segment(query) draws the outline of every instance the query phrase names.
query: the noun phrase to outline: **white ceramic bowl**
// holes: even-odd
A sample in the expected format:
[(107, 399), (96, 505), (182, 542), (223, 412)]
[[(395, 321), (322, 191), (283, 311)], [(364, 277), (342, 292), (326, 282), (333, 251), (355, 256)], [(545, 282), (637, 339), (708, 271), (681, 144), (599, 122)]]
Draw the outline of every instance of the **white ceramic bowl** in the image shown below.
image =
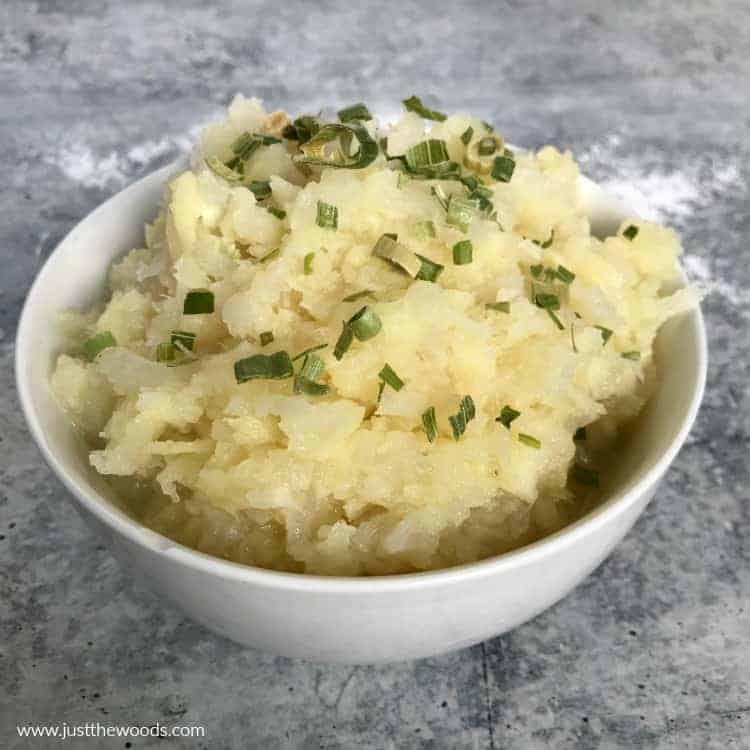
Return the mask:
[[(30, 291), (20, 321), (16, 349), (16, 375), (21, 404), (32, 433), (48, 464), (76, 498), (78, 508), (97, 527), (120, 562), (195, 620), (235, 641), (282, 655), (331, 662), (368, 663), (417, 658), (468, 646), (513, 628), (551, 606), (585, 578), (625, 535), (651, 498), (660, 479), (684, 442), (698, 409), (704, 386), (706, 367), (705, 331), (699, 310), (669, 322), (659, 334), (656, 345), (661, 384), (640, 419), (636, 438), (621, 456), (610, 496), (597, 510), (559, 532), (519, 550), (480, 562), (435, 572), (374, 578), (325, 577), (274, 572), (226, 562), (186, 548), (144, 527), (120, 511), (112, 501), (112, 491), (89, 466), (85, 447), (52, 397), (48, 381), (59, 345), (54, 321), (61, 310), (84, 307), (102, 297), (108, 267), (118, 255), (142, 243), (142, 224), (154, 217), (170, 166), (137, 182), (102, 205), (72, 230), (47, 261)], [(611, 233), (624, 216), (633, 214), (586, 179), (581, 179), (594, 229), (600, 234)]]

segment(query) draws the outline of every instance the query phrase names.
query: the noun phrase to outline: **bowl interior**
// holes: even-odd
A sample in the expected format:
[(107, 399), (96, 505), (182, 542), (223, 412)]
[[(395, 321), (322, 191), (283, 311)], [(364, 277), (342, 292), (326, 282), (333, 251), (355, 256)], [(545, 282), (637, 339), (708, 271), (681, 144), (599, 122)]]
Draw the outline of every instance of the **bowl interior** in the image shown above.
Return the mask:
[[(48, 463), (78, 499), (101, 520), (155, 550), (171, 550), (180, 546), (140, 525), (125, 514), (109, 485), (89, 466), (87, 449), (54, 400), (48, 383), (61, 343), (55, 322), (59, 312), (73, 308), (82, 309), (101, 299), (109, 266), (117, 256), (143, 243), (143, 224), (153, 219), (162, 197), (163, 187), (174, 167), (168, 166), (142, 179), (103, 204), (72, 230), (51, 255), (30, 290), (20, 321), (16, 346), (16, 366), (19, 395), (29, 426)], [(637, 439), (628, 440), (611, 481), (611, 489), (603, 504), (574, 525), (579, 525), (613, 503), (627, 502), (629, 491), (648, 477), (659, 474), (674, 456), (692, 424), (702, 394), (706, 368), (705, 335), (699, 309), (670, 321), (660, 330), (654, 347), (660, 378), (656, 390), (637, 422)], [(623, 218), (635, 214), (586, 178), (580, 179), (594, 233), (603, 236), (614, 232)], [(206, 558), (202, 553), (182, 549), (189, 559)], [(214, 559), (215, 565), (234, 566)], [(534, 544), (544, 545), (548, 538)]]

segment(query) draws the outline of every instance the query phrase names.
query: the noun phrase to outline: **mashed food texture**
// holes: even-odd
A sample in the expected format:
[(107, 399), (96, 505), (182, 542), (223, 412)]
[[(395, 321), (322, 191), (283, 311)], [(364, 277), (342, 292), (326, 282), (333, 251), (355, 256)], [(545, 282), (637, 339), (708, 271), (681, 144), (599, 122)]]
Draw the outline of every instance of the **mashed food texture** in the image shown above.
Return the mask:
[(664, 320), (695, 305), (694, 291), (663, 292), (677, 272), (678, 238), (671, 230), (634, 218), (605, 240), (592, 236), (578, 187), (579, 171), (571, 155), (548, 146), (532, 154), (508, 149), (501, 135), (477, 118), (430, 111), (415, 97), (405, 101), (405, 113), (392, 125), (379, 124), (361, 104), (328, 118), (267, 113), (258, 100), (236, 97), (226, 120), (205, 129), (189, 168), (169, 181), (161, 210), (145, 232), (145, 246), (129, 253), (110, 269), (108, 302), (91, 311), (66, 313), (61, 321), (68, 345), (57, 361), (51, 383), (59, 402), (88, 442), (93, 469), (109, 477), (127, 509), (146, 525), (198, 550), (239, 562), (286, 571), (348, 575), (388, 574), (446, 567), (506, 551), (562, 527), (606, 481), (606, 465), (597, 462), (621, 427), (641, 410), (653, 380), (652, 343)]

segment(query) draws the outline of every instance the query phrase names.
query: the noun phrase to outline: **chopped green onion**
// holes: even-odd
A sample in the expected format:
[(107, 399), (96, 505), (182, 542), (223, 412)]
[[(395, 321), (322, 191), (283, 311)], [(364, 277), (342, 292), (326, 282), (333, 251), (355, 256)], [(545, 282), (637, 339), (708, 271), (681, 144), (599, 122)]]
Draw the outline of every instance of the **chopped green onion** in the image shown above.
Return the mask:
[(466, 199), (457, 198), (451, 196), (448, 206), (446, 218), (446, 223), (456, 227), (465, 233), (468, 229), (477, 207), (473, 201)]
[(434, 223), (430, 220), (425, 220), (416, 223), (414, 226), (414, 234), (420, 239), (434, 238), (436, 235), (436, 231)]
[(268, 206), (267, 209), (269, 213), (270, 213), (278, 219), (281, 220), (285, 219), (287, 215), (285, 211), (272, 206)]
[(505, 154), (495, 157), (491, 171), (491, 176), (496, 180), (500, 182), (509, 182), (513, 174), (515, 167), (515, 161), (513, 157)]
[(639, 229), (637, 226), (630, 224), (623, 232), (623, 236), (631, 241), (638, 235)]
[(443, 265), (436, 263), (421, 255), (415, 254), (417, 258), (421, 261), (421, 266), (419, 272), (416, 274), (415, 279), (435, 283), (444, 269)]
[(243, 383), (249, 380), (258, 379), (284, 379), (294, 376), (294, 370), (292, 362), (287, 352), (282, 350), (271, 355), (257, 354), (234, 362), (234, 372), (237, 383)]
[(560, 303), (558, 295), (547, 293), (539, 292), (534, 295), (534, 301), (537, 306), (543, 309), (555, 311), (560, 309)]
[(600, 331), (602, 339), (602, 345), (605, 346), (613, 334), (612, 330), (600, 325), (593, 326)]
[(303, 393), (314, 396), (324, 395), (328, 393), (330, 389), (328, 385), (316, 382), (319, 377), (322, 373), (325, 367), (323, 360), (311, 353), (306, 355), (300, 372), (295, 376), (294, 387), (294, 393)]
[[(302, 153), (292, 158), (296, 164), (304, 166), (316, 166), (336, 168), (359, 169), (366, 167), (376, 159), (379, 153), (379, 146), (362, 124), (357, 121), (349, 125), (333, 123), (325, 125), (311, 138), (300, 146)], [(355, 151), (352, 147), (356, 140), (358, 146)]]
[(294, 120), (293, 124), (287, 125), (282, 132), (283, 137), (291, 140), (295, 140), (302, 144), (310, 140), (320, 129), (320, 125), (316, 117), (308, 115), (304, 115)]
[(234, 154), (242, 161), (247, 161), (262, 144), (260, 140), (256, 138), (248, 132), (244, 132), (235, 140), (231, 147)]
[(275, 248), (268, 253), (259, 260), (260, 263), (265, 263), (273, 259), (280, 254), (280, 248)]
[(238, 182), (243, 179), (243, 175), (239, 172), (229, 167), (214, 156), (212, 156), (205, 159), (206, 165), (216, 174), (229, 182)]
[(316, 223), (319, 227), (336, 231), (338, 227), (338, 208), (335, 206), (318, 200), (317, 205), (317, 212)]
[(575, 321), (572, 321), (570, 326), (571, 338), (571, 342), (572, 348), (575, 353), (578, 353), (575, 337)]
[(355, 120), (369, 120), (373, 119), (371, 114), (365, 104), (361, 102), (342, 109), (338, 111), (339, 120), (343, 123)]
[(315, 354), (309, 353), (311, 354), (306, 355), (299, 373), (299, 375), (313, 381), (318, 379), (324, 370), (325, 369), (325, 365), (322, 359)]
[(303, 267), (303, 271), (304, 275), (311, 275), (313, 272), (313, 267), (315, 252), (309, 252), (304, 256)]
[(408, 273), (411, 277), (416, 277), (421, 269), (421, 263), (415, 254), (410, 251), (404, 246), (397, 242), (397, 235), (392, 233), (386, 233), (380, 237), (373, 249), (373, 254), (390, 262), (396, 265)]
[(269, 145), (282, 143), (282, 140), (274, 136), (268, 134), (262, 133), (254, 133), (253, 137), (259, 140), (262, 145)]
[(385, 381), (381, 380), (379, 380), (378, 387), (378, 392), (376, 401), (378, 405), (380, 404), (384, 390), (385, 386)]
[(270, 181), (252, 180), (249, 186), (249, 188), (253, 193), (258, 201), (263, 200), (271, 196), (272, 192), (270, 184)]
[(544, 269), (543, 264), (537, 264), (530, 266), (529, 270), (532, 276), (538, 280), (541, 276)]
[(586, 427), (582, 426), (577, 429), (573, 437), (574, 441), (583, 441), (587, 439)]
[(351, 326), (346, 322), (344, 321), (342, 331), (335, 345), (334, 352), (334, 357), (340, 361), (352, 344), (354, 335)]
[(492, 310), (505, 313), (510, 313), (510, 301), (499, 301), (501, 302), (489, 303), (485, 305), (486, 309)]
[(467, 425), (475, 416), (475, 406), (473, 400), (470, 395), (466, 395), (462, 400), (457, 414), (449, 417), (449, 421), (451, 425), (454, 439), (457, 440), (464, 434)]
[(473, 246), (471, 240), (463, 240), (453, 245), (453, 261), (454, 265), (463, 265), (471, 263), (473, 259)]
[(303, 393), (312, 396), (318, 396), (325, 395), (330, 391), (330, 387), (324, 383), (317, 383), (301, 376), (295, 376), (294, 389), (295, 393)]
[(392, 388), (396, 391), (400, 391), (405, 383), (390, 366), (390, 365), (386, 363), (379, 373), (379, 377)]
[(176, 348), (171, 342), (160, 343), (156, 348), (156, 358), (157, 362), (170, 362), (175, 360), (176, 356)]
[(170, 342), (176, 347), (181, 350), (188, 350), (192, 352), (196, 338), (196, 333), (185, 331), (172, 331), (170, 337)]
[(536, 438), (530, 435), (524, 433), (520, 433), (517, 435), (519, 442), (536, 449), (541, 449), (541, 442)]
[(261, 346), (265, 346), (274, 341), (274, 333), (270, 331), (260, 332), (260, 340)]
[(473, 127), (470, 126), (461, 134), (460, 139), (465, 146), (470, 142), (474, 132)]
[(324, 343), (309, 348), (301, 352), (292, 358), (292, 361), (295, 361), (311, 353), (322, 350), (322, 349), (327, 348), (328, 344)]
[(431, 406), (421, 415), (422, 422), (427, 438), (430, 443), (434, 442), (438, 435), (438, 431), (435, 408)]
[(621, 354), (622, 358), (624, 358), (633, 361), (639, 361), (641, 357), (640, 351), (628, 351)]
[(378, 334), (382, 327), (382, 323), (377, 313), (368, 306), (364, 306), (347, 322), (357, 339), (361, 341), (369, 340)]
[[(565, 327), (558, 317), (553, 311), (553, 309), (545, 308), (548, 315), (555, 324), (559, 330), (564, 330)], [(575, 344), (574, 347), (575, 349)]]
[(521, 412), (514, 409), (508, 405), (505, 405), (500, 414), (494, 421), (499, 422), (509, 430), (512, 422), (520, 416)]
[(209, 314), (214, 312), (214, 296), (212, 292), (200, 289), (189, 291), (186, 295), (183, 306), (183, 314), (187, 315), (200, 314)]
[(448, 209), (449, 199), (440, 185), (431, 187), (431, 192), (444, 210), (447, 212)]
[(538, 240), (532, 240), (533, 243), (543, 249), (548, 249), (553, 244), (554, 238), (554, 229), (550, 232), (550, 236), (547, 240), (543, 242)]
[(600, 486), (600, 479), (599, 474), (597, 471), (589, 469), (579, 464), (575, 464), (572, 469), (572, 475), (575, 481), (582, 485), (596, 488)]
[(427, 108), (422, 102), (420, 98), (415, 95), (413, 95), (407, 99), (403, 100), (403, 104), (406, 110), (414, 112), (426, 119), (443, 122), (447, 119), (446, 115), (438, 111)]
[(556, 273), (557, 278), (561, 281), (566, 284), (572, 283), (575, 278), (575, 274), (568, 269), (561, 265), (558, 266)]
[(365, 297), (369, 296), (374, 298), (374, 293), (370, 290), (366, 289), (349, 295), (341, 300), (344, 302), (353, 302)]
[(418, 143), (406, 150), (403, 158), (409, 172), (429, 178), (440, 178), (455, 174), (459, 166), (450, 160), (445, 141), (437, 139), (429, 139)]
[(481, 138), (478, 144), (478, 152), (480, 156), (488, 156), (494, 154), (497, 149), (497, 138), (490, 136)]

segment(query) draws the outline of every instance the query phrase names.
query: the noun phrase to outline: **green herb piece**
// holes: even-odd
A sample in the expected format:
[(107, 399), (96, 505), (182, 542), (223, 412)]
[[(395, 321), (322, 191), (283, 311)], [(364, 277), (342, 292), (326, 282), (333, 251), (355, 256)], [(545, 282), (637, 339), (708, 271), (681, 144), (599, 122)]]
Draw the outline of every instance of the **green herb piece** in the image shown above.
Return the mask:
[(300, 372), (295, 376), (294, 385), (294, 392), (314, 396), (326, 395), (330, 389), (328, 385), (316, 382), (322, 373), (325, 367), (323, 360), (311, 353), (306, 355)]
[(470, 395), (466, 395), (462, 400), (457, 414), (449, 417), (449, 421), (452, 428), (454, 440), (458, 440), (464, 433), (467, 425), (475, 416), (475, 406), (473, 400)]
[(287, 125), (282, 132), (283, 137), (290, 140), (295, 140), (302, 144), (310, 140), (320, 129), (320, 122), (314, 117), (307, 114), (295, 119), (292, 124)]
[(339, 120), (344, 123), (356, 120), (361, 120), (365, 121), (373, 119), (371, 114), (365, 104), (360, 102), (342, 109), (338, 111)]
[(487, 132), (493, 132), (494, 128), (490, 123), (486, 121), (482, 121), (482, 124)]
[(259, 260), (260, 263), (265, 263), (277, 257), (280, 253), (280, 248), (275, 248), (268, 253)]
[(573, 321), (570, 326), (571, 338), (571, 342), (572, 348), (575, 353), (578, 353), (575, 337), (575, 321)]
[(444, 269), (443, 265), (436, 263), (421, 255), (416, 254), (416, 258), (420, 259), (421, 265), (420, 269), (414, 279), (435, 283)]
[(175, 360), (176, 356), (176, 348), (171, 342), (160, 343), (156, 348), (156, 362), (170, 362)]
[(201, 289), (189, 291), (185, 297), (183, 307), (183, 314), (187, 315), (200, 314), (210, 314), (214, 312), (214, 294), (208, 290)]
[(434, 238), (436, 235), (436, 231), (434, 223), (430, 220), (426, 220), (415, 223), (414, 227), (414, 234), (420, 239), (425, 239)]
[(531, 274), (534, 278), (539, 279), (543, 272), (544, 268), (542, 264), (536, 264), (531, 266), (530, 266), (529, 270)]
[(242, 173), (231, 168), (222, 162), (217, 157), (213, 156), (205, 159), (206, 165), (216, 174), (229, 182), (240, 182), (243, 178)]
[(313, 381), (318, 379), (325, 369), (325, 365), (322, 359), (315, 354), (309, 353), (311, 354), (306, 355), (299, 373), (299, 375)]
[(587, 438), (587, 434), (586, 427), (582, 426), (577, 429), (573, 437), (574, 441), (585, 441)]
[(452, 251), (453, 253), (453, 261), (454, 265), (463, 265), (471, 263), (473, 259), (473, 246), (471, 240), (464, 240), (454, 244)]
[[(359, 169), (366, 167), (376, 159), (379, 153), (379, 146), (362, 124), (357, 121), (349, 125), (334, 123), (324, 125), (308, 140), (300, 145), (301, 153), (293, 157), (294, 163), (303, 166), (316, 166), (336, 168)], [(352, 146), (355, 142), (358, 144), (356, 149)]]
[(392, 388), (396, 391), (400, 391), (404, 384), (404, 382), (391, 367), (390, 365), (386, 363), (379, 373), (379, 377)]
[(623, 232), (623, 236), (631, 242), (637, 235), (640, 229), (637, 226), (630, 224)]
[(547, 313), (551, 320), (555, 323), (556, 327), (560, 330), (564, 330), (565, 327), (556, 314), (549, 308), (545, 308)]
[(421, 415), (422, 422), (427, 438), (430, 443), (434, 442), (438, 435), (438, 431), (435, 408), (431, 406)]
[(509, 182), (513, 174), (515, 167), (515, 161), (513, 157), (505, 154), (497, 156), (494, 159), (491, 171), (491, 176), (496, 180), (500, 182)]
[(282, 350), (271, 355), (257, 354), (234, 362), (234, 372), (237, 383), (242, 383), (255, 379), (271, 379), (276, 380), (289, 378), (295, 374), (292, 362), (287, 352)]
[(543, 242), (532, 238), (532, 242), (543, 249), (548, 249), (553, 244), (554, 238), (554, 229), (550, 232), (550, 236), (547, 240)]
[(365, 341), (371, 339), (379, 333), (382, 327), (382, 323), (377, 313), (368, 306), (364, 306), (347, 322), (356, 338), (361, 341)]
[(560, 304), (559, 297), (554, 294), (541, 292), (537, 292), (534, 296), (534, 303), (542, 309), (555, 311), (560, 309)]
[(446, 223), (450, 225), (455, 226), (463, 232), (467, 232), (470, 224), (474, 216), (477, 207), (474, 201), (451, 196), (448, 206), (446, 218)]
[(248, 186), (255, 196), (256, 200), (261, 201), (271, 196), (272, 192), (270, 184), (270, 181), (252, 180)]
[(335, 206), (318, 200), (317, 205), (317, 212), (316, 223), (319, 227), (336, 231), (338, 227), (338, 208)]
[(448, 210), (449, 199), (440, 185), (431, 187), (431, 192), (443, 209), (446, 211)]
[(628, 351), (621, 354), (622, 358), (624, 358), (633, 361), (640, 361), (641, 355), (639, 351), (634, 350), (632, 351)]
[(234, 142), (230, 148), (240, 161), (247, 161), (262, 144), (261, 140), (255, 137), (248, 132), (243, 132)]
[(462, 134), (460, 138), (462, 142), (466, 147), (470, 142), (474, 132), (473, 127), (469, 126)]
[(170, 337), (170, 343), (180, 350), (185, 351), (191, 351), (193, 350), (196, 337), (196, 333), (185, 331), (172, 331)]
[(309, 252), (304, 256), (303, 265), (303, 275), (311, 275), (313, 272), (313, 267), (315, 252)]
[(536, 438), (530, 435), (524, 433), (520, 433), (517, 435), (519, 442), (536, 449), (541, 449), (541, 442)]
[(324, 343), (309, 348), (301, 352), (292, 358), (293, 362), (307, 355), (321, 350), (327, 348), (328, 344)]
[(574, 480), (578, 483), (585, 486), (597, 488), (600, 486), (600, 480), (599, 473), (596, 471), (583, 466), (579, 464), (575, 464), (572, 469), (572, 475)]
[(295, 376), (294, 389), (295, 393), (303, 393), (312, 396), (320, 396), (328, 394), (331, 388), (327, 385), (328, 384), (315, 382), (301, 376)]
[(265, 346), (269, 344), (274, 341), (274, 333), (270, 331), (260, 332), (260, 342), (261, 346)]
[(481, 139), (478, 144), (478, 152), (480, 156), (488, 156), (494, 154), (498, 147), (498, 143), (496, 137), (489, 136)]
[(285, 211), (272, 206), (268, 206), (267, 209), (269, 213), (270, 213), (278, 219), (281, 220), (285, 219), (287, 215)]
[(510, 313), (510, 301), (499, 301), (501, 302), (488, 303), (485, 305), (486, 309), (487, 309), (508, 314)]
[(282, 140), (274, 136), (268, 134), (262, 133), (254, 133), (253, 137), (261, 142), (262, 145), (270, 145), (282, 143)]
[(600, 325), (593, 326), (600, 331), (602, 339), (602, 345), (605, 346), (613, 334), (612, 330)]
[(512, 422), (520, 416), (521, 412), (514, 409), (508, 405), (505, 405), (500, 414), (494, 421), (499, 422), (509, 430)]
[(559, 264), (556, 271), (556, 275), (559, 280), (566, 284), (572, 283), (575, 278), (575, 274), (563, 266)]
[(409, 172), (429, 178), (440, 178), (455, 173), (459, 166), (450, 160), (445, 141), (438, 139), (429, 139), (418, 143), (406, 150), (403, 159)]
[(410, 276), (415, 277), (421, 269), (421, 264), (417, 256), (402, 245), (397, 242), (397, 235), (392, 233), (385, 233), (378, 241), (373, 249), (373, 254), (390, 262), (407, 272)]
[(379, 405), (381, 401), (385, 386), (385, 381), (381, 380), (379, 380), (378, 387), (378, 392), (376, 400), (376, 403)]
[(334, 352), (334, 357), (340, 361), (348, 350), (352, 344), (354, 335), (351, 326), (346, 322), (343, 323), (342, 331), (335, 345)]
[(343, 302), (353, 302), (365, 297), (374, 297), (374, 293), (370, 290), (362, 290), (362, 291), (354, 293), (342, 299)]
[(407, 99), (403, 100), (403, 104), (406, 110), (414, 112), (426, 119), (443, 122), (448, 118), (445, 114), (438, 111), (427, 108), (422, 102), (420, 98), (415, 95), (413, 95)]

